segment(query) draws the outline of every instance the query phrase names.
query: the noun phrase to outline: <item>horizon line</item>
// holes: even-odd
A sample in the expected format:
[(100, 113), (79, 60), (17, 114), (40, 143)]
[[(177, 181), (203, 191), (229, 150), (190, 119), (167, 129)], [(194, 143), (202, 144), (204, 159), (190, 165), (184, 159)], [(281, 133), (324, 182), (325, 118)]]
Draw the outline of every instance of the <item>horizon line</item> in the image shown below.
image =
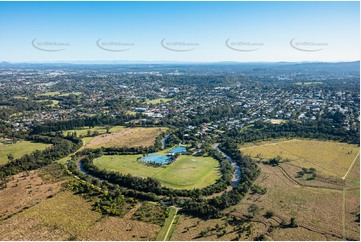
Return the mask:
[(0, 61), (0, 64), (85, 64), (83, 65), (90, 64), (96, 65), (107, 64), (114, 64), (112, 65), (121, 64), (228, 64), (266, 64), (289, 63), (345, 63), (360, 62), (360, 59), (356, 60), (351, 60), (329, 61), (311, 61), (307, 60), (293, 61), (248, 61), (250, 62), (244, 61), (161, 61), (131, 60), (89, 60), (91, 61), (83, 60), (77, 60), (69, 61), (71, 60), (57, 61)]

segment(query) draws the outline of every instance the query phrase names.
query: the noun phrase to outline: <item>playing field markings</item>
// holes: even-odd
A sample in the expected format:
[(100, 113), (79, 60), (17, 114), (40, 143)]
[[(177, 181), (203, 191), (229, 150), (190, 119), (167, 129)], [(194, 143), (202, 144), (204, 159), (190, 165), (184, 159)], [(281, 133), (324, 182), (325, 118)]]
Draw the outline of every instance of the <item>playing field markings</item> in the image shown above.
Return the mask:
[(153, 175), (151, 177), (153, 178), (157, 175), (166, 170), (167, 169), (162, 169), (164, 170), (161, 170), (157, 172)]
[(345, 175), (341, 178), (344, 180), (345, 180), (346, 177), (350, 171), (356, 161), (359, 156), (360, 152), (358, 152), (358, 153), (353, 161)]

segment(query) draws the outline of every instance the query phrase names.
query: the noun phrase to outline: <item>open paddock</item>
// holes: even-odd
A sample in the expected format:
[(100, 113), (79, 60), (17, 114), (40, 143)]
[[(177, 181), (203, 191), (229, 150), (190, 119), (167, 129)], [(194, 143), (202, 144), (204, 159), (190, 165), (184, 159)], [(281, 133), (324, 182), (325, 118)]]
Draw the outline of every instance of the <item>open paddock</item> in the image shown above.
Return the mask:
[(163, 132), (167, 130), (167, 128), (159, 127), (153, 127), (149, 128), (123, 128), (113, 132), (109, 134), (104, 134), (95, 137), (84, 147), (87, 148), (113, 147), (140, 147), (138, 146), (148, 147), (154, 145), (157, 136), (158, 136)]
[(325, 177), (334, 177), (343, 178), (346, 174), (353, 162), (358, 156), (360, 149), (357, 145), (353, 145), (344, 143), (330, 141), (304, 140), (295, 139), (291, 140), (269, 142), (253, 146), (241, 147), (241, 152), (254, 158), (260, 160), (267, 160), (279, 156), (283, 159), (289, 159), (291, 164), (301, 168), (315, 168), (319, 174)]
[(10, 154), (13, 155), (14, 159), (20, 158), (26, 154), (29, 154), (36, 150), (43, 150), (51, 146), (51, 144), (38, 143), (27, 141), (20, 141), (14, 144), (6, 144), (0, 143), (0, 165), (4, 165), (4, 164), (8, 163), (8, 157), (6, 157)]
[[(77, 136), (86, 136), (90, 130), (91, 135), (93, 135), (95, 131), (96, 132), (100, 135), (102, 134), (106, 134), (107, 129), (106, 128), (105, 126), (96, 126), (91, 128), (87, 127), (84, 127), (77, 129), (63, 131), (63, 135), (67, 135), (68, 133), (72, 133), (76, 132)], [(109, 128), (110, 133), (117, 132), (123, 129), (125, 127), (123, 126), (111, 126), (110, 130)]]

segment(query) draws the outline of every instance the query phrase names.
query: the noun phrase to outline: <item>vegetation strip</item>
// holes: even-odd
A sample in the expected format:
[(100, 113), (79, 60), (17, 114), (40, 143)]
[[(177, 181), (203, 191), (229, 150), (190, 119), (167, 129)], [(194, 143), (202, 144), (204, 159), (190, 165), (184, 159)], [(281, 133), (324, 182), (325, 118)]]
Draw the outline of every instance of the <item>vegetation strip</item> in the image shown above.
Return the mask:
[(178, 209), (174, 207), (170, 207), (169, 209), (169, 213), (167, 218), (165, 221), (163, 226), (159, 232), (159, 233), (156, 240), (159, 241), (166, 241), (169, 233), (173, 224), (174, 221), (177, 214)]

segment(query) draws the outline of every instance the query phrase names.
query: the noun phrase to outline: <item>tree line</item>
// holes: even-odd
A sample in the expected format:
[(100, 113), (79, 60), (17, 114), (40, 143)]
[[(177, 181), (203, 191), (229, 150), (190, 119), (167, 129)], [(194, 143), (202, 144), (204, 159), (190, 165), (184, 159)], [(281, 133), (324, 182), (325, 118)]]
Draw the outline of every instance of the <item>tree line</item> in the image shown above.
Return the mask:
[(36, 125), (32, 128), (31, 134), (36, 134), (53, 132), (66, 130), (70, 130), (87, 126), (90, 128), (94, 127), (98, 125), (112, 125), (114, 126), (119, 125), (123, 125), (133, 117), (125, 115), (113, 117), (109, 115), (95, 115), (95, 116), (73, 119), (64, 121), (48, 122), (44, 124), (40, 124)]
[(359, 131), (353, 130), (347, 130), (341, 127), (337, 127), (332, 125), (332, 123), (322, 122), (313, 122), (308, 122), (301, 123), (297, 122), (290, 122), (279, 125), (267, 124), (260, 122), (240, 133), (239, 129), (233, 129), (224, 133), (222, 137), (226, 138), (228, 137), (234, 139), (238, 143), (254, 142), (254, 141), (270, 139), (283, 138), (311, 138), (318, 139), (331, 140), (355, 144), (360, 144), (359, 135)]

